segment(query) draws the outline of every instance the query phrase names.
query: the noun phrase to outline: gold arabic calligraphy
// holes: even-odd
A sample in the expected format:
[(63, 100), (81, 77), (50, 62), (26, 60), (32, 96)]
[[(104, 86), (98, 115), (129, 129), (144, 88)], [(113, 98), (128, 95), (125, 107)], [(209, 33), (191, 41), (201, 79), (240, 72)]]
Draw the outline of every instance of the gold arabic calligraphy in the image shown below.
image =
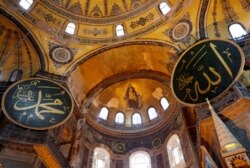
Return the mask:
[[(183, 90), (185, 91), (185, 95), (184, 100), (188, 97), (191, 101), (195, 102), (199, 100), (199, 95), (203, 95), (208, 93), (209, 92), (213, 92), (215, 93), (218, 86), (222, 81), (222, 77), (220, 73), (215, 70), (217, 69), (209, 65), (206, 69), (203, 64), (201, 65), (199, 64), (201, 60), (205, 57), (208, 52), (209, 51), (203, 51), (203, 49), (207, 47), (206, 45), (203, 45), (198, 51), (195, 55), (191, 50), (191, 55), (194, 55), (190, 61), (189, 62), (183, 59), (182, 62), (179, 72), (184, 68), (185, 67), (185, 68), (184, 73), (182, 73), (176, 78), (178, 85), (178, 90)], [(217, 49), (216, 45), (210, 42), (208, 46), (213, 51), (214, 54), (219, 61), (222, 65), (227, 73), (230, 77), (231, 78), (233, 78), (233, 74), (229, 66), (226, 62), (223, 57)], [(196, 69), (204, 78), (207, 82), (204, 83), (207, 83), (206, 88), (205, 86), (200, 84), (197, 80), (193, 81), (195, 77), (193, 76), (195, 75), (189, 75), (187, 71), (190, 68), (194, 68), (197, 67)], [(229, 57), (232, 55), (229, 50), (229, 48), (228, 48), (222, 53), (225, 54), (231, 63), (233, 63), (231, 58)], [(186, 67), (183, 65), (187, 62)], [(207, 72), (211, 72), (209, 76)], [(194, 66), (189, 66), (192, 65)]]
[[(45, 98), (50, 98), (48, 99), (42, 99), (42, 97), (43, 95), (41, 90), (38, 91), (37, 99), (34, 98), (34, 94), (30, 88), (28, 84), (25, 89), (25, 87), (18, 87), (17, 89), (15, 98), (19, 99), (18, 100), (14, 105), (14, 109), (18, 111), (23, 111), (33, 109), (35, 114), (40, 120), (44, 120), (45, 118), (43, 114), (46, 113), (54, 114), (58, 114), (63, 115), (65, 112), (54, 107), (51, 106), (55, 106), (58, 107), (63, 105), (63, 103), (60, 99), (56, 98), (57, 99), (51, 99), (51, 94), (45, 94)], [(27, 107), (27, 103), (25, 106), (21, 106), (19, 105), (24, 103), (22, 102), (34, 102), (32, 105), (28, 106)], [(58, 94), (53, 94), (56, 95), (63, 94), (65, 93), (64, 91)], [(50, 102), (43, 102), (44, 100), (49, 101), (50, 99)], [(33, 115), (29, 115), (29, 117), (33, 117)], [(25, 115), (27, 114), (25, 111)]]

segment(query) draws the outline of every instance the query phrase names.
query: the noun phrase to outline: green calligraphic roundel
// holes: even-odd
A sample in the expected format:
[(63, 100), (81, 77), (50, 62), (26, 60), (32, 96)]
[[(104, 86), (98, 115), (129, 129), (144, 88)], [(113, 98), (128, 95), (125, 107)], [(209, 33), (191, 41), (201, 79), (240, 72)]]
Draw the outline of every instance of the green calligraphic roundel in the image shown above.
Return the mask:
[(244, 55), (240, 47), (239, 47), (234, 43), (230, 41), (223, 40), (217, 39), (206, 39), (195, 44), (186, 50), (180, 57), (174, 69), (171, 80), (171, 85), (174, 96), (182, 103), (188, 105), (193, 105), (202, 103), (206, 102), (206, 98), (212, 99), (220, 95), (225, 91), (230, 88), (239, 77), (243, 70), (244, 62)]
[(36, 78), (31, 78), (29, 79), (20, 81), (10, 86), (3, 95), (2, 104), (3, 111), (7, 118), (14, 123), (23, 127), (39, 130), (43, 130), (51, 128), (58, 126), (62, 124), (69, 118), (72, 113), (74, 107), (73, 101), (68, 91), (64, 87), (57, 83), (46, 79)]

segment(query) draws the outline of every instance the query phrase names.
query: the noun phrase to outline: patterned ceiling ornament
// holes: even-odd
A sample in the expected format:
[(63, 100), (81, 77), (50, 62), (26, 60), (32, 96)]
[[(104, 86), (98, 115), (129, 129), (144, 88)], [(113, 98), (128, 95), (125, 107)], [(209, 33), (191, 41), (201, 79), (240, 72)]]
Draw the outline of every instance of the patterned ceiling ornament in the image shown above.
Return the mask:
[(246, 12), (250, 12), (250, 1), (248, 0), (240, 0), (241, 5), (242, 7)]
[(69, 8), (69, 11), (76, 14), (81, 15), (83, 15), (82, 8), (80, 2), (79, 1), (77, 2)]
[(170, 31), (170, 34), (169, 35), (172, 41), (176, 42), (180, 42), (184, 40), (186, 37), (190, 36), (192, 29), (192, 25), (191, 21), (186, 19), (184, 19), (180, 20)]
[(118, 15), (122, 13), (122, 9), (121, 8), (118, 4), (114, 3), (111, 10), (110, 16), (113, 16)]
[(70, 142), (72, 140), (73, 134), (73, 133), (70, 127), (66, 126), (65, 125), (61, 131), (60, 136), (62, 142)]
[(116, 143), (114, 147), (115, 151), (119, 152), (123, 152), (126, 148), (125, 149), (125, 144), (123, 143), (117, 143), (117, 145)]
[(59, 46), (55, 46), (51, 48), (49, 54), (50, 58), (55, 62), (59, 64), (65, 64), (70, 63), (73, 59), (73, 54), (72, 50), (67, 47)]
[(90, 16), (95, 17), (102, 17), (103, 15), (98, 5), (96, 5), (93, 9), (90, 14)]
[(157, 146), (161, 145), (161, 141), (160, 138), (155, 138), (154, 140), (153, 138), (152, 145), (153, 147), (157, 147)]
[(99, 29), (95, 27), (96, 28), (90, 29), (86, 28), (82, 30), (84, 31), (81, 31), (85, 34), (96, 36), (101, 35), (107, 35), (108, 34), (108, 30), (106, 29)]
[(130, 24), (130, 26), (133, 30), (134, 29), (140, 25), (143, 26), (148, 22), (154, 20), (154, 14), (150, 13), (145, 17), (140, 17), (140, 19), (136, 21), (132, 21)]
[(229, 0), (224, 0), (222, 1), (221, 2), (221, 3), (223, 11), (224, 19), (227, 24), (233, 23), (234, 22), (240, 19), (239, 18), (239, 17), (235, 11), (233, 5), (232, 7)]
[(137, 8), (138, 7), (142, 5), (141, 1), (139, 0), (131, 0), (131, 9)]

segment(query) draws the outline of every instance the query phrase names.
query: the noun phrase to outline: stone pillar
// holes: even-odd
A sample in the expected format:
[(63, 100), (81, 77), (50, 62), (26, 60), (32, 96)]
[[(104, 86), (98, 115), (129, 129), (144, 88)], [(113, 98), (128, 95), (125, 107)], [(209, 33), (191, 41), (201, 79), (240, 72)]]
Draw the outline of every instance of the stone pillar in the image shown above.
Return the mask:
[(83, 156), (82, 150), (84, 150), (80, 148), (81, 144), (82, 126), (84, 125), (85, 121), (85, 119), (79, 119), (77, 123), (77, 127), (76, 130), (74, 137), (74, 141), (72, 146), (70, 158), (70, 162), (69, 163), (72, 168), (80, 168), (82, 164), (82, 157), (83, 159), (82, 154)]

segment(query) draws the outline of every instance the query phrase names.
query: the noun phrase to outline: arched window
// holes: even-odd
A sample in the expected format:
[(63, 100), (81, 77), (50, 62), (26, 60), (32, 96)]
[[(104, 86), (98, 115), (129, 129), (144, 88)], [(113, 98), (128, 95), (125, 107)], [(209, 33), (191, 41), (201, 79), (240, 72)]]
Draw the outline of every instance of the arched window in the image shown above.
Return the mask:
[(162, 97), (160, 101), (160, 103), (164, 111), (169, 107), (169, 105), (168, 100), (164, 97)]
[(169, 140), (167, 144), (167, 149), (168, 155), (170, 166), (170, 168), (185, 168), (186, 166), (185, 161), (183, 155), (182, 149), (180, 143), (179, 137), (175, 134), (169, 139)]
[(115, 119), (115, 123), (122, 124), (124, 124), (125, 118), (124, 119), (124, 114), (120, 112), (119, 111), (116, 115)]
[(24, 72), (20, 69), (16, 69), (18, 70), (14, 70), (11, 74), (9, 80), (10, 82), (14, 82), (20, 80), (21, 80), (23, 73)]
[(171, 10), (170, 8), (166, 2), (161, 2), (159, 6), (159, 8), (162, 14), (165, 15)]
[(19, 4), (23, 9), (28, 10), (33, 3), (33, 0), (20, 0), (19, 3)]
[(93, 158), (92, 168), (109, 168), (110, 166), (110, 156), (108, 152), (108, 151), (103, 148), (97, 147), (96, 149), (95, 147)]
[(231, 24), (229, 27), (229, 31), (232, 37), (233, 38), (235, 39), (241, 37), (248, 34), (247, 33), (246, 31), (241, 24), (237, 23), (233, 23), (235, 24)]
[(132, 117), (132, 124), (141, 124), (142, 122), (141, 117), (139, 113), (134, 113)]
[(151, 162), (150, 155), (146, 152), (142, 151), (139, 151), (135, 152), (130, 156), (129, 161), (129, 168), (151, 168)]
[(106, 120), (107, 120), (109, 110), (108, 112), (108, 109), (105, 107), (103, 107), (100, 112), (99, 115), (100, 118)]
[(69, 34), (74, 34), (75, 33), (76, 25), (74, 23), (70, 22), (69, 24), (68, 22), (67, 28), (66, 26), (65, 32)]
[(158, 115), (154, 107), (150, 107), (148, 110), (149, 119), (151, 120), (156, 118), (157, 116), (158, 118)]
[(120, 24), (116, 26), (116, 36), (121, 36), (125, 35), (124, 26)]

